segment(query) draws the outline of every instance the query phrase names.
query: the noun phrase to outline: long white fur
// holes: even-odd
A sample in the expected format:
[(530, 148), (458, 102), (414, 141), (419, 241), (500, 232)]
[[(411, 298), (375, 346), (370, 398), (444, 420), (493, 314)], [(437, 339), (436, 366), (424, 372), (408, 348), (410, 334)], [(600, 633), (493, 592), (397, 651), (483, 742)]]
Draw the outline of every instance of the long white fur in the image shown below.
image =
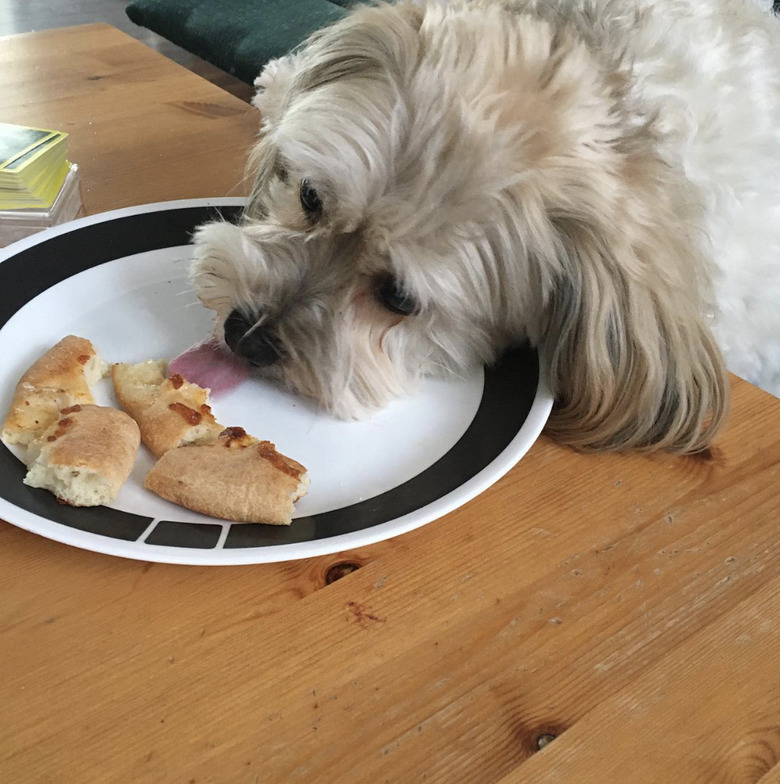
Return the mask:
[[(339, 417), (361, 416), (408, 390), (426, 373), (455, 373), (492, 360), (507, 346), (526, 339), (543, 347), (557, 404), (547, 430), (561, 441), (582, 449), (664, 449), (689, 453), (707, 448), (722, 427), (728, 408), (728, 386), (721, 350), (729, 369), (780, 395), (780, 24), (764, 0), (454, 0), (449, 3), (405, 1), (362, 8), (315, 36), (299, 52), (269, 64), (256, 82), (263, 127), (250, 162), (256, 181), (241, 225), (216, 222), (198, 229), (192, 279), (203, 304), (215, 310), (218, 326), (237, 307), (274, 332), (286, 357), (267, 371), (296, 390), (315, 397)], [(394, 317), (376, 299), (377, 283), (392, 272), (419, 303), (415, 315)], [(298, 191), (302, 179), (311, 181), (323, 201), (322, 217), (312, 222), (302, 211)]]

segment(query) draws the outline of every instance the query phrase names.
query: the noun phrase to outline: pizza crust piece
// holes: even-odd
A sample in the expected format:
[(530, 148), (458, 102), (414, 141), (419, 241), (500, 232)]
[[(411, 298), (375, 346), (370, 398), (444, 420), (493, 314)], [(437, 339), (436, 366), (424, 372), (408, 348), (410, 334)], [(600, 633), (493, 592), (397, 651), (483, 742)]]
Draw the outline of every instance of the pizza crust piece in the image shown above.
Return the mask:
[(49, 350), (26, 371), (17, 384), (10, 409), (2, 428), (2, 440), (7, 444), (27, 445), (39, 436), (54, 422), (58, 419), (60, 410), (76, 405), (95, 403), (89, 387), (107, 373), (107, 364), (99, 357), (91, 341), (69, 334)]
[(187, 444), (209, 442), (214, 442), (224, 427), (218, 423), (213, 415), (209, 402), (209, 390), (188, 382), (177, 373), (166, 379), (166, 362), (162, 360), (152, 360), (136, 364), (115, 364), (112, 368), (112, 378), (117, 399), (122, 407), (139, 425), (142, 441), (156, 457), (160, 457), (170, 450)]
[(304, 466), (278, 452), (272, 443), (255, 439), (239, 427), (224, 429), (215, 443), (183, 446), (165, 453), (146, 476), (145, 487), (163, 498), (200, 513), (233, 521), (285, 525), (291, 524), (295, 502), (308, 491), (309, 480)]
[(78, 404), (60, 411), (59, 416), (43, 433), (40, 438), (30, 444), (28, 452), (28, 472), (23, 482), (29, 486), (50, 490), (61, 502), (76, 506), (94, 506), (112, 503), (132, 470), (140, 443), (140, 434), (136, 422), (126, 414), (114, 408)]

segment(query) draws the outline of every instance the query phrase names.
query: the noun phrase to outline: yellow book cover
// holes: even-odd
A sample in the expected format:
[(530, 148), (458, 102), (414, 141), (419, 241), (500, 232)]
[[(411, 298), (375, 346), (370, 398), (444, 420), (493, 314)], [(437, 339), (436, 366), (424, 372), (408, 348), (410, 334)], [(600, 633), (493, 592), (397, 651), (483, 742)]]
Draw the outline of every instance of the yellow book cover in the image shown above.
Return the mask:
[(4, 175), (8, 173), (15, 175), (23, 173), (25, 169), (34, 165), (37, 160), (52, 148), (64, 143), (68, 134), (58, 131), (0, 123), (0, 173)]
[(67, 134), (59, 131), (12, 125), (0, 122), (0, 209), (46, 208), (51, 206), (61, 187), (69, 169), (67, 158)]
[(66, 159), (59, 168), (46, 173), (46, 177), (40, 180), (36, 185), (35, 190), (12, 190), (0, 189), (0, 210), (41, 209), (47, 209), (53, 205), (72, 165)]

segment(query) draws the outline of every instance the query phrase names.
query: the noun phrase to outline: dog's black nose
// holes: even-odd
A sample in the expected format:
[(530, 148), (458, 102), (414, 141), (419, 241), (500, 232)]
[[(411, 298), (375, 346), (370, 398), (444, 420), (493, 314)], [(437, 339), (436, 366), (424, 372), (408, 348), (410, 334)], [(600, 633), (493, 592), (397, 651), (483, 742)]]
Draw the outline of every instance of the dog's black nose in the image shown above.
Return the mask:
[(237, 353), (237, 346), (239, 342), (254, 324), (239, 310), (233, 310), (224, 322), (224, 332), (225, 340), (228, 346), (233, 352)]
[(234, 352), (254, 366), (261, 367), (272, 365), (280, 359), (282, 354), (278, 341), (260, 326), (245, 334), (245, 335), (238, 343)]
[(251, 364), (259, 367), (271, 365), (280, 359), (282, 353), (278, 341), (262, 326), (257, 326), (251, 321), (239, 310), (233, 310), (225, 321), (224, 328), (225, 340), (231, 351)]

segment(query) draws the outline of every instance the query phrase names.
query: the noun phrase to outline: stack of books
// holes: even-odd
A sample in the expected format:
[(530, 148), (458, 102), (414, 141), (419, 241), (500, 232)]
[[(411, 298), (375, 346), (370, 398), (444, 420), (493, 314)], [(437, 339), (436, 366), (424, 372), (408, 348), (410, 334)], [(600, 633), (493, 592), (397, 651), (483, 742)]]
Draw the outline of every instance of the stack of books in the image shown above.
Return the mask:
[(42, 229), (75, 218), (81, 208), (78, 168), (69, 162), (67, 144), (68, 135), (60, 131), (43, 129), (0, 123), (0, 247)]

